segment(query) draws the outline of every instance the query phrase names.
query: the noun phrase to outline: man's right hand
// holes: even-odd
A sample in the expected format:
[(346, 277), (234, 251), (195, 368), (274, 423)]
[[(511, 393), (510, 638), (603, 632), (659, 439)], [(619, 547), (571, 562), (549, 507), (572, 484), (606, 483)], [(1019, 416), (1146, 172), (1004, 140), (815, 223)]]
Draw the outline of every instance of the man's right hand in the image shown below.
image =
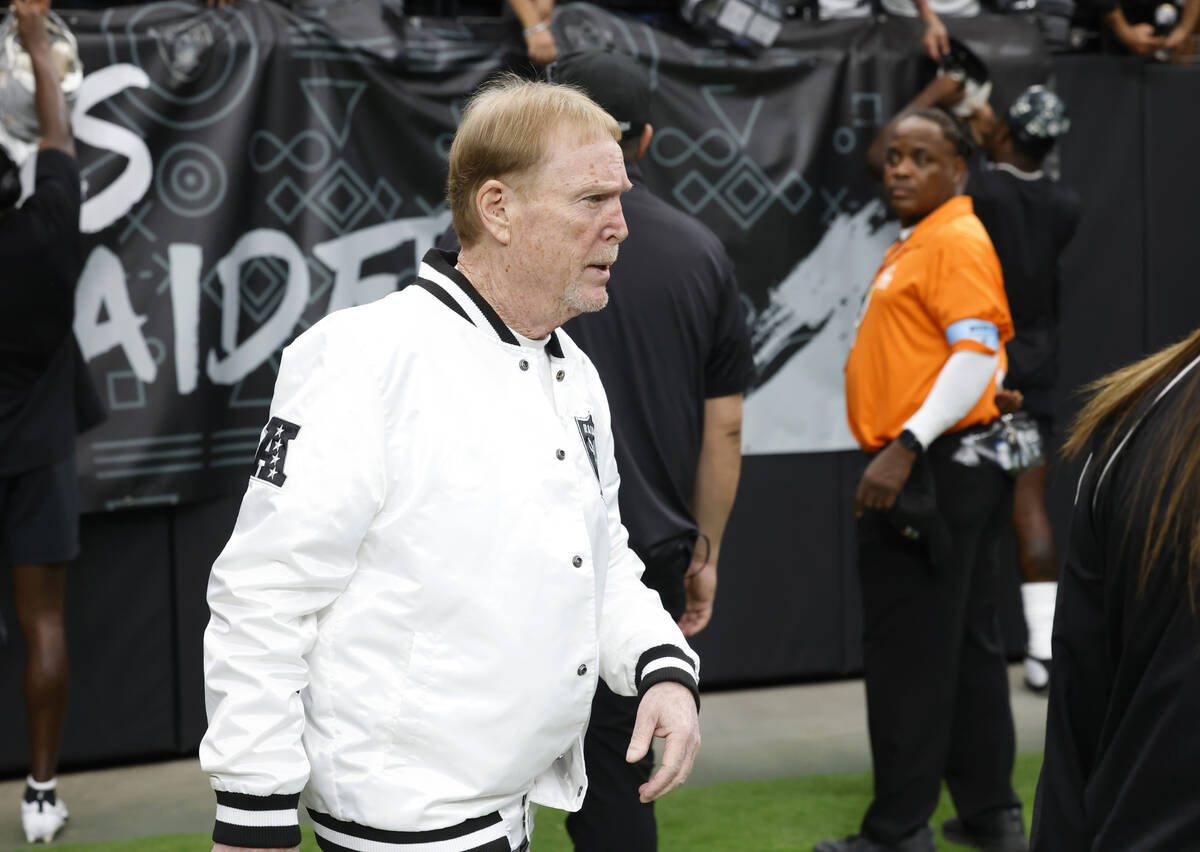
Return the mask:
[(1012, 414), (1019, 410), (1023, 404), (1023, 394), (1019, 391), (998, 388), (995, 393), (995, 401), (1001, 414)]
[(287, 849), (274, 849), (235, 847), (220, 843), (214, 844), (212, 852), (299, 852), (298, 846)]
[(1117, 30), (1116, 34), (1130, 52), (1143, 57), (1153, 56), (1156, 52), (1164, 47), (1164, 39), (1155, 35), (1153, 26), (1148, 23), (1140, 23)]
[(684, 577), (685, 599), (685, 610), (678, 624), (685, 638), (690, 638), (704, 629), (711, 619), (717, 584), (717, 556), (709, 551), (706, 555), (696, 552), (693, 557)]
[(46, 15), (50, 8), (50, 0), (13, 0), (11, 5), (17, 25), (18, 36), (25, 49), (32, 54), (36, 50), (49, 48), (49, 38), (46, 26)]
[(700, 732), (697, 708), (691, 691), (680, 683), (666, 681), (651, 685), (639, 702), (635, 723), (626, 757), (627, 763), (637, 763), (648, 753), (653, 737), (664, 737), (665, 741), (662, 763), (652, 777), (638, 788), (639, 801), (646, 803), (654, 801), (682, 784), (691, 772), (700, 744)]
[(863, 473), (857, 488), (855, 498), (855, 517), (861, 517), (868, 508), (883, 511), (891, 509), (910, 474), (916, 459), (916, 454), (902, 445), (897, 441), (893, 440), (873, 458)]

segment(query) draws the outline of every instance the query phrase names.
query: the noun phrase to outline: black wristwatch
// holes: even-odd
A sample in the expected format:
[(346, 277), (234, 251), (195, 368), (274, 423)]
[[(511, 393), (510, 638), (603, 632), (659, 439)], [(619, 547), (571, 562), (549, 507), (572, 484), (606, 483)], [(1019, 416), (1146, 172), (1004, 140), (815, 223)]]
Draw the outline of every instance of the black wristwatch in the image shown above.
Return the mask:
[(920, 441), (912, 431), (908, 429), (904, 429), (896, 439), (899, 444), (909, 450), (918, 455), (924, 453), (924, 448)]

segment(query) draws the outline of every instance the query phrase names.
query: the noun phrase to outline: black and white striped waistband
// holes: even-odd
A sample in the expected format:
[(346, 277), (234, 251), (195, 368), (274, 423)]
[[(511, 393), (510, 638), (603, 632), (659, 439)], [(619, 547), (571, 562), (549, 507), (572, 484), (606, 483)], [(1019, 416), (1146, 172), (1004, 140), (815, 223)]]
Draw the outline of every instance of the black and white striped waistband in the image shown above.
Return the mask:
[(338, 819), (310, 808), (308, 812), (312, 820), (318, 847), (325, 852), (512, 852), (504, 823), (498, 811), (484, 816), (470, 819), (451, 827), (426, 831), (392, 831), (372, 828)]

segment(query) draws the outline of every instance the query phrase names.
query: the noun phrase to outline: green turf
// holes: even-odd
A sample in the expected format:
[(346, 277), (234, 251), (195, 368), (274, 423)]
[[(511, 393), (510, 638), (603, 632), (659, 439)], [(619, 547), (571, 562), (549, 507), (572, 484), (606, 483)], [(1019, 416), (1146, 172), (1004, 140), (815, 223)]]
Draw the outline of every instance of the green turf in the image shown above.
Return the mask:
[[(808, 850), (820, 839), (854, 833), (870, 797), (870, 773), (851, 773), (751, 782), (732, 782), (700, 787), (686, 787), (672, 793), (657, 806), (661, 852), (773, 852), (777, 850)], [(193, 852), (210, 849), (210, 842), (202, 835), (173, 835), (106, 843), (53, 845), (55, 852)], [(568, 852), (572, 849), (563, 824), (565, 813), (541, 807), (537, 813), (533, 852)], [(1028, 824), (1041, 758), (1040, 754), (1019, 755), (1014, 773), (1014, 788), (1026, 804), (1025, 815)], [(940, 850), (965, 849), (941, 840), (940, 823), (954, 812), (945, 792), (933, 820)], [(318, 852), (310, 830), (306, 829), (302, 852)]]

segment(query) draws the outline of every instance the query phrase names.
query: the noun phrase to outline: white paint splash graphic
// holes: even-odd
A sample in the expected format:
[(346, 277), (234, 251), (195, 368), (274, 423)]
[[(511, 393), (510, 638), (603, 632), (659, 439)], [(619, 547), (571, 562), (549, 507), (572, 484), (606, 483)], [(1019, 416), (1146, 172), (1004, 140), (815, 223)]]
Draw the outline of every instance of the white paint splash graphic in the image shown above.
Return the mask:
[(846, 422), (843, 367), (853, 339), (859, 307), (885, 253), (898, 234), (898, 226), (893, 220), (878, 224), (886, 212), (882, 203), (875, 199), (852, 216), (843, 214), (834, 219), (818, 244), (771, 293), (770, 304), (752, 320), (752, 337), (761, 383), (746, 399), (743, 448), (746, 454), (763, 454), (836, 451), (856, 448)]

